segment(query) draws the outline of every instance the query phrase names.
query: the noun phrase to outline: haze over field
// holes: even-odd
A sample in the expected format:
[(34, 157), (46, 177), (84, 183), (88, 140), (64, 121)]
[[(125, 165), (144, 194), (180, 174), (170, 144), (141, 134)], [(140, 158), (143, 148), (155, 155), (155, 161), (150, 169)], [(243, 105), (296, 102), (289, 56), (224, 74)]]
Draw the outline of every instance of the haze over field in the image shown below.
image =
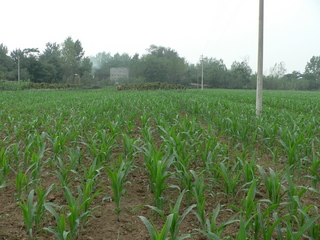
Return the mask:
[[(99, 0), (85, 1), (66, 0), (48, 1), (33, 0), (29, 1), (15, 0), (2, 3), (2, 11), (0, 18), (2, 23), (1, 38), (0, 42), (6, 45), (10, 51), (15, 49), (34, 48), (44, 50), (46, 42), (53, 42), (62, 43), (68, 36), (81, 41), (88, 57), (104, 51), (112, 53), (145, 54), (148, 47), (153, 44), (171, 48), (175, 50), (190, 63), (198, 63), (201, 54), (210, 58), (222, 59), (228, 67), (235, 61), (248, 60), (251, 68), (256, 71), (258, 25), (258, 0), (231, 0), (227, 1), (209, 0), (190, 1), (174, 0), (153, 1), (141, 0), (103, 1)], [(318, 56), (320, 52), (320, 33), (319, 29), (320, 19), (320, 0), (270, 0), (265, 2), (265, 72), (277, 63), (284, 62), (288, 72), (297, 71), (303, 72), (306, 64), (312, 56)]]

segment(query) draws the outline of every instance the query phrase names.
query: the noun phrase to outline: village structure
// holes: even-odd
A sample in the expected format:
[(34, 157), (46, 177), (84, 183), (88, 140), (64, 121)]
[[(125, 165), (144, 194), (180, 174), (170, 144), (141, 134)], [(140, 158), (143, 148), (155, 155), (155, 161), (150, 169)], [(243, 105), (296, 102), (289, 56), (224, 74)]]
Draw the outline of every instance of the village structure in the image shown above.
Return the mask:
[(122, 78), (129, 78), (129, 69), (127, 68), (110, 68), (110, 80), (112, 81), (116, 81)]

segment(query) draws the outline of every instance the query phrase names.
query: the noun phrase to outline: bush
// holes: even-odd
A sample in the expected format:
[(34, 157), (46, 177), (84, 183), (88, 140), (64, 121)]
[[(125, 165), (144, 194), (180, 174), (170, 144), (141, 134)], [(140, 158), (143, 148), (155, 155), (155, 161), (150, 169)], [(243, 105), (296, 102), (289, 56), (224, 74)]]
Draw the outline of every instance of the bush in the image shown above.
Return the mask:
[(0, 80), (0, 90), (7, 91), (15, 91), (22, 90), (27, 86), (31, 83), (30, 82), (29, 80), (25, 81), (19, 81), (21, 82), (15, 81)]
[(118, 89), (119, 90), (185, 90), (186, 88), (185, 86), (178, 84), (172, 84), (161, 82), (155, 82), (151, 83), (139, 83), (127, 84), (121, 85), (121, 89), (119, 86)]

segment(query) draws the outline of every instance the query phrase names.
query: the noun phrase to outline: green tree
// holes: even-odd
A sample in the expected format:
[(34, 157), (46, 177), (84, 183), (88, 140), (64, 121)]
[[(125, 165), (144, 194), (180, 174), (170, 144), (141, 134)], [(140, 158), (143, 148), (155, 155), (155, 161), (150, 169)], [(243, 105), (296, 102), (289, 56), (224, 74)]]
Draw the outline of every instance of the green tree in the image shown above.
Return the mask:
[(46, 80), (44, 79), (46, 74), (44, 69), (44, 65), (39, 61), (39, 53), (40, 53), (38, 48), (27, 48), (23, 50), (24, 57), (23, 66), (26, 67), (27, 70), (29, 75), (29, 79), (33, 82), (43, 82)]
[[(204, 77), (204, 84), (207, 84), (214, 88), (222, 88), (226, 87), (227, 68), (224, 63), (222, 59), (218, 60), (214, 58), (205, 58), (203, 59)], [(202, 65), (201, 61), (198, 65), (198, 69), (202, 69), (201, 63)]]
[(270, 75), (273, 77), (277, 78), (281, 78), (286, 74), (286, 70), (285, 63), (283, 62), (279, 62), (281, 63), (276, 63), (274, 66), (270, 68)]
[(81, 63), (79, 71), (80, 71), (81, 83), (83, 83), (85, 85), (90, 85), (95, 83), (93, 83), (92, 70), (92, 65), (93, 65), (89, 57), (84, 57)]
[(14, 67), (14, 63), (13, 59), (8, 56), (8, 50), (6, 46), (2, 44), (0, 44), (0, 79), (14, 80), (14, 73), (13, 75)]
[(63, 74), (62, 61), (60, 45), (56, 43), (50, 43), (50, 42), (46, 44), (46, 47), (44, 51), (40, 57), (40, 60), (43, 65), (45, 75), (44, 77), (44, 81), (50, 83), (55, 83), (62, 82)]
[(172, 83), (184, 83), (186, 79), (186, 75), (188, 71), (188, 66), (183, 58), (179, 57), (178, 53), (170, 48), (166, 48), (161, 46), (151, 45), (149, 49), (147, 49), (149, 53), (142, 58), (142, 62), (144, 70), (144, 76), (147, 82), (156, 82), (156, 81)]
[(79, 40), (73, 41), (72, 37), (69, 37), (63, 42), (61, 51), (63, 64), (64, 74), (64, 78), (66, 82), (77, 82), (80, 74), (80, 71), (81, 61), (84, 55), (84, 50), (83, 50), (81, 42)]
[(229, 76), (228, 83), (228, 88), (237, 89), (245, 89), (250, 87), (250, 79), (252, 72), (252, 70), (246, 61), (238, 62), (236, 61), (232, 63)]
[(14, 79), (18, 80), (18, 60), (20, 63), (20, 79), (22, 80), (26, 80), (30, 78), (30, 75), (27, 69), (27, 58), (25, 55), (24, 51), (23, 51), (20, 49), (14, 49), (10, 54), (11, 57), (15, 64), (14, 71)]
[(307, 64), (305, 68), (304, 78), (309, 82), (309, 85), (308, 89), (311, 90), (315, 90), (320, 89), (320, 56), (313, 56)]
[(146, 80), (146, 82), (168, 82), (168, 70), (165, 59), (152, 55), (148, 55), (143, 58), (144, 76)]
[(131, 59), (129, 55), (125, 53), (120, 55), (121, 54), (117, 53), (110, 59), (109, 63), (109, 67), (112, 68), (122, 68), (120, 67), (128, 68), (130, 64), (130, 61)]
[(131, 59), (129, 67), (130, 72), (130, 76), (133, 78), (143, 78), (143, 67), (141, 59), (140, 60), (139, 55), (137, 52)]
[(313, 56), (307, 64), (305, 68), (305, 74), (311, 74), (315, 75), (318, 80), (320, 79), (320, 56)]
[(101, 82), (102, 81), (107, 81), (107, 80), (110, 76), (110, 69), (109, 64), (112, 58), (111, 54), (110, 53), (102, 52), (97, 54), (95, 55), (97, 56), (90, 57), (90, 61), (92, 62), (92, 66), (94, 78)]

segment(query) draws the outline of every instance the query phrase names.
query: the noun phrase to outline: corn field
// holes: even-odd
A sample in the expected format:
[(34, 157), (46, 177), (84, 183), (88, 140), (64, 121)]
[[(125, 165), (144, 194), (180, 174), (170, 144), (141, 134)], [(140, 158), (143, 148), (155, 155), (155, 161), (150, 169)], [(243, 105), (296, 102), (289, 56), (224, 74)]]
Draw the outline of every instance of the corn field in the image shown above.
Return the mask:
[(255, 117), (255, 91), (233, 90), (141, 91), (117, 91), (113, 89), (84, 91), (8, 91), (0, 93), (0, 137), (0, 239), (150, 239), (154, 240), (165, 239), (177, 240), (184, 239), (251, 239), (276, 240), (320, 239), (320, 182), (320, 92), (264, 92), (262, 117)]

